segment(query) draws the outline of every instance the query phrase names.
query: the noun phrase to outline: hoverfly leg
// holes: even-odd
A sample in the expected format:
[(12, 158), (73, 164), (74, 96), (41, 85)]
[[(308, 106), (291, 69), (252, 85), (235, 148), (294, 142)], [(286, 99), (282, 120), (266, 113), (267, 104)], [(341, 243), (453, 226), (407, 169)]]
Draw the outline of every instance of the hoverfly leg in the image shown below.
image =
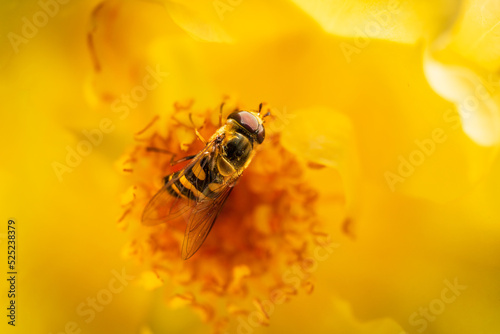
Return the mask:
[(146, 150), (149, 152), (153, 152), (165, 154), (171, 154), (170, 166), (171, 165), (172, 166), (178, 163), (179, 163), (193, 159), (196, 155), (192, 155), (181, 158), (182, 159), (175, 160), (176, 154), (167, 150), (154, 147), (146, 147)]
[(196, 155), (192, 155), (181, 158), (182, 159), (174, 160), (174, 159), (176, 155), (174, 154), (171, 159), (170, 161), (170, 165), (172, 166), (179, 163), (193, 159)]
[(190, 112), (189, 117), (189, 118), (192, 124), (194, 130), (198, 138), (202, 143), (206, 145), (207, 143), (207, 142), (200, 133), (196, 127), (192, 118), (192, 114)]

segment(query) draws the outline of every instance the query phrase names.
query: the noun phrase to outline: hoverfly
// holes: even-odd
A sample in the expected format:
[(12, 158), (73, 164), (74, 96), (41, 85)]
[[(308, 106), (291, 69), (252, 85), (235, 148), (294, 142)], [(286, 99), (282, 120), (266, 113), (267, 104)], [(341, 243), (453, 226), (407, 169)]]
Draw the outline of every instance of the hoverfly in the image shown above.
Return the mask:
[[(261, 117), (262, 102), (257, 112), (242, 110), (232, 112), (227, 118), (225, 124), (216, 131), (198, 154), (181, 159), (182, 161), (191, 160), (186, 167), (165, 177), (163, 186), (149, 202), (143, 211), (142, 220), (143, 225), (154, 225), (174, 220), (181, 217), (185, 219), (187, 223), (181, 253), (182, 258), (186, 260), (193, 256), (204, 242), (225, 202), (239, 178), (252, 160), (257, 148), (263, 141), (265, 137), (265, 132), (263, 119), (270, 114), (269, 112)], [(197, 136), (203, 141), (196, 128)], [(222, 105), (219, 123), (222, 117)]]

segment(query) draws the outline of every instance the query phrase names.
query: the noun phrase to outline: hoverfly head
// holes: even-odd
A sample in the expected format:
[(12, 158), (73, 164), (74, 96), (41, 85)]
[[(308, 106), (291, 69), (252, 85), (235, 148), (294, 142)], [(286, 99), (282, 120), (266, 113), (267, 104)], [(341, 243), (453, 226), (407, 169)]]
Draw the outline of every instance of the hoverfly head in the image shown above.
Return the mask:
[[(248, 111), (240, 110), (242, 111), (236, 111), (230, 114), (227, 119), (232, 120), (238, 125), (239, 129), (236, 131), (239, 132), (250, 137), (254, 141), (261, 145), (265, 137), (265, 131), (262, 120), (256, 113)], [(237, 131), (242, 129), (243, 131)]]

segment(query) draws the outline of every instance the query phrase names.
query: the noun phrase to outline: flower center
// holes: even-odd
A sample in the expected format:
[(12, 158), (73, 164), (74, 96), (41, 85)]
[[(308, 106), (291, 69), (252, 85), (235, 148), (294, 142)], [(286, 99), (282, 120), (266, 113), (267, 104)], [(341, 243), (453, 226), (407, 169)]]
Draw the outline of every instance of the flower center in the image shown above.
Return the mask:
[[(173, 154), (176, 159), (195, 154), (204, 148), (204, 144), (196, 139), (195, 126), (203, 137), (208, 138), (219, 129), (217, 109), (200, 112), (190, 107), (184, 108), (177, 106), (172, 114), (163, 118), (158, 117), (138, 134), (135, 145), (125, 160), (133, 191), (133, 198), (126, 206), (126, 219), (121, 219), (121, 224), (129, 231), (131, 239), (128, 250), (129, 254), (155, 275), (144, 275), (149, 280), (159, 277), (171, 289), (178, 292), (172, 296), (173, 305), (189, 305), (201, 314), (205, 320), (210, 320), (218, 326), (227, 322), (231, 315), (248, 313), (257, 310), (263, 324), (269, 322), (269, 315), (262, 306), (262, 300), (269, 300), (275, 291), (280, 291), (282, 298), (288, 299), (302, 288), (312, 292), (312, 285), (307, 268), (313, 247), (322, 243), (323, 233), (317, 232), (320, 227), (315, 208), (317, 192), (309, 186), (305, 180), (303, 166), (294, 155), (281, 145), (279, 131), (268, 132), (264, 141), (258, 148), (249, 166), (243, 172), (220, 212), (205, 242), (193, 257), (185, 261), (180, 257), (186, 226), (183, 222), (167, 222), (154, 226), (141, 225), (141, 213), (150, 199), (162, 186), (164, 177), (183, 168), (182, 164), (170, 166)], [(282, 278), (285, 270), (297, 264), (305, 270), (298, 284), (285, 283)], [(265, 122), (273, 122), (272, 114)], [(151, 286), (151, 282), (143, 282), (145, 286)]]

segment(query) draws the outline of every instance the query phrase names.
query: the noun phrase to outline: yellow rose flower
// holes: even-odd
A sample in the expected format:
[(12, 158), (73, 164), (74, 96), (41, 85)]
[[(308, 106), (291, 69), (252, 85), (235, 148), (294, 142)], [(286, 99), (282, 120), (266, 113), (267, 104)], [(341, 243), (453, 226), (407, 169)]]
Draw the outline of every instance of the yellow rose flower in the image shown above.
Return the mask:
[[(9, 297), (12, 286), (5, 278), (1, 286), (5, 312), (2, 333), (301, 333), (499, 333), (499, 267), (500, 211), (496, 206), (499, 186), (500, 97), (499, 4), (489, 0), (439, 1), (277, 1), (87, 1), (43, 0), (2, 4), (1, 94), (4, 105), (2, 128), (2, 245), (8, 251), (8, 220), (16, 225), (15, 273), (14, 296)], [(272, 114), (265, 124), (268, 136), (233, 192), (204, 245), (194, 257), (184, 262), (179, 255), (184, 229), (165, 224), (147, 228), (140, 223), (141, 211), (169, 172), (170, 156), (146, 149), (152, 146), (175, 152), (180, 158), (200, 149), (188, 114), (206, 138), (218, 128), (219, 106), (225, 99), (227, 108), (256, 109), (262, 101)], [(15, 313), (5, 309), (14, 303)]]

